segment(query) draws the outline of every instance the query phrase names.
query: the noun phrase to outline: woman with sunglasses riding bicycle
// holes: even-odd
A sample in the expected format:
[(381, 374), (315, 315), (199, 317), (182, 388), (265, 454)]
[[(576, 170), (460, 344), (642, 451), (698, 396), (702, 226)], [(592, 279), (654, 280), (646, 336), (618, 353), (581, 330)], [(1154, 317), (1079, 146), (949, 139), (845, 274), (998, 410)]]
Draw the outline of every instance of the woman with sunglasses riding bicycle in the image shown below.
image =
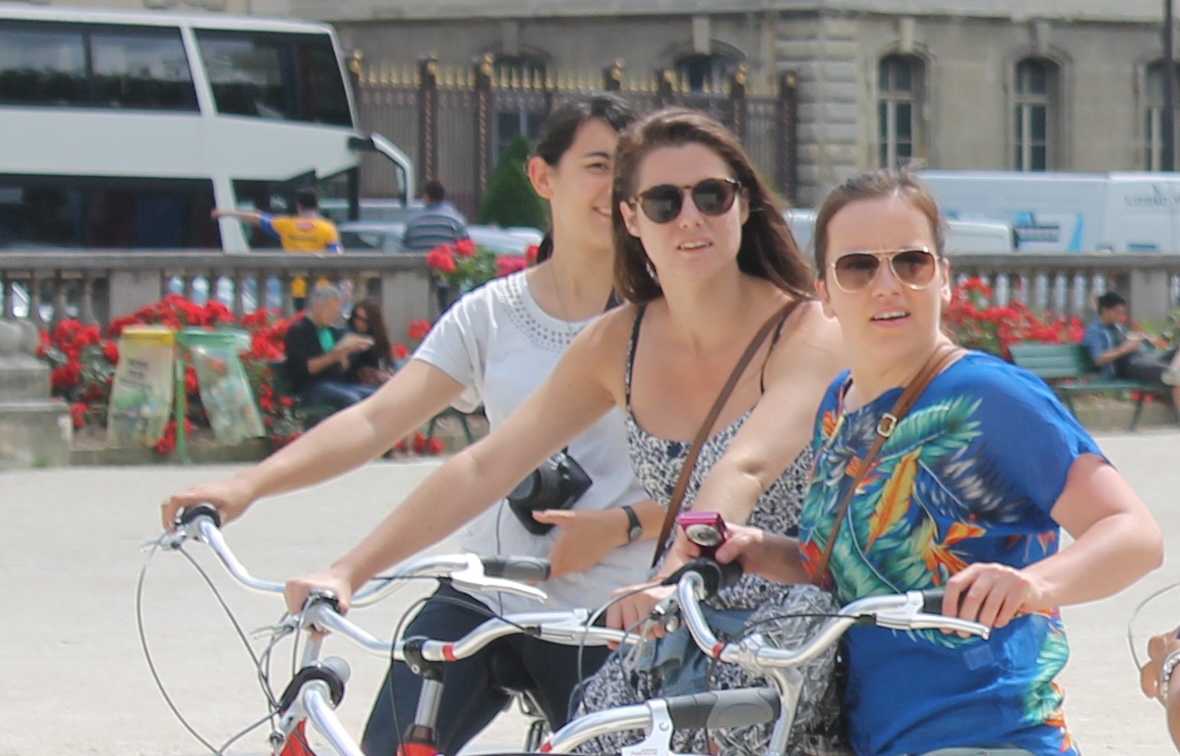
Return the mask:
[[(941, 311), (950, 300), (951, 264), (944, 256), (942, 223), (935, 200), (917, 178), (907, 172), (873, 171), (850, 178), (830, 194), (817, 215), (815, 239), (820, 299), (841, 325), (851, 369), (831, 384), (816, 420), (813, 446), (817, 455), (798, 539), (739, 527), (717, 554), (722, 561), (740, 557), (745, 568), (789, 583), (817, 579), (833, 588), (841, 604), (872, 595), (944, 587), (943, 613), (994, 627), (989, 641), (928, 631), (905, 633), (870, 627), (852, 627), (843, 641), (849, 676), (844, 706), (857, 754), (1077, 754), (1061, 710), (1062, 691), (1055, 681), (1069, 654), (1058, 607), (1111, 596), (1161, 564), (1162, 538), (1152, 516), (1087, 433), (1041, 380), (991, 355), (955, 349), (942, 329)], [(931, 375), (907, 412), (900, 397), (913, 394)], [(1075, 542), (1059, 550), (1062, 527)]]
[[(603, 416), (620, 409), (625, 413), (632, 463), (649, 496), (666, 505), (691, 443), (754, 334), (769, 321), (778, 334), (763, 341), (709, 430), (693, 472), (692, 492), (707, 475), (723, 493), (708, 502), (729, 519), (784, 531), (795, 525), (807, 475), (809, 428), (823, 391), (841, 365), (839, 330), (811, 298), (812, 276), (774, 199), (733, 133), (701, 112), (672, 110), (655, 113), (632, 126), (619, 141), (611, 207), (618, 293), (629, 302), (598, 319), (574, 340), (549, 378), (491, 435), (448, 460), (366, 539), (325, 573), (293, 583), (290, 598), (298, 603), (311, 587), (326, 587), (346, 597), (372, 575), (444, 535), (434, 523), (473, 516), (510, 490), (520, 477)], [(720, 607), (754, 607), (778, 601), (788, 589), (751, 576), (719, 597)], [(825, 725), (836, 713), (833, 706), (811, 718)], [(750, 468), (749, 459), (767, 459), (765, 466)], [(784, 322), (782, 314), (791, 303), (799, 304)]]
[[(602, 314), (612, 301), (613, 269), (610, 218), (611, 169), (619, 131), (634, 119), (624, 99), (610, 94), (572, 98), (554, 109), (543, 125), (527, 171), (535, 189), (549, 204), (553, 226), (534, 268), (493, 281), (461, 299), (436, 324), (408, 364), (394, 374), (372, 398), (332, 417), (265, 461), (224, 481), (199, 486), (172, 496), (162, 507), (166, 525), (180, 507), (208, 501), (228, 520), (238, 516), (257, 499), (307, 487), (343, 474), (374, 458), (450, 404), (468, 412), (482, 404), (494, 429), (547, 377), (574, 337)], [(467, 510), (455, 510), (449, 470), (427, 496), (425, 510), (401, 522), (389, 563), (409, 557), (461, 528), (460, 547), (479, 555), (529, 555), (549, 557), (553, 576), (545, 585), (553, 610), (604, 603), (614, 588), (642, 579), (651, 547), (640, 542), (645, 529), (655, 534), (662, 511), (640, 490), (628, 463), (622, 415), (616, 411), (568, 436), (569, 453), (593, 482), (569, 510), (533, 513), (534, 519), (555, 528), (542, 535), (533, 534), (510, 510), (502, 497), (534, 468), (520, 468), (511, 484)], [(595, 669), (607, 654), (600, 648), (577, 649), (519, 635), (498, 641), (473, 658), (447, 666), (439, 717), (438, 745), (446, 753), (455, 753), (501, 711), (509, 700), (494, 669), (512, 668), (513, 682), (530, 688), (553, 726), (565, 722), (571, 690), (586, 672)], [(535, 611), (535, 604), (518, 597), (460, 591), (444, 585), (410, 622), (405, 632), (445, 640), (459, 638), (495, 612)], [(401, 727), (413, 721), (421, 680), (400, 663), (393, 665), (371, 713), (362, 745), (369, 754), (392, 754), (401, 740)]]

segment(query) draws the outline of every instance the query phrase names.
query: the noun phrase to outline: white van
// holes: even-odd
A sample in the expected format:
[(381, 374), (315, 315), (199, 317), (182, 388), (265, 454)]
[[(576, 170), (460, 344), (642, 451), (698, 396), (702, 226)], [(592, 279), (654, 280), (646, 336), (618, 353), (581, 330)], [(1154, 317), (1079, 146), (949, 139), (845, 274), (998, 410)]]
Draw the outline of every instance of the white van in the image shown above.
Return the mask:
[(930, 170), (918, 173), (939, 202), (948, 219), (1004, 221), (1013, 225), (1018, 250), (1053, 253), (1070, 252), (1180, 252), (1180, 176), (1173, 173), (1141, 172), (1085, 173), (1031, 173), (996, 171), (952, 171)]
[[(948, 255), (977, 254), (1004, 254), (1016, 251), (1014, 228), (1007, 222), (990, 220), (968, 221), (948, 218), (947, 225), (946, 250)], [(783, 212), (801, 249), (809, 256), (814, 256), (813, 236), (816, 217), (816, 210), (791, 208)]]

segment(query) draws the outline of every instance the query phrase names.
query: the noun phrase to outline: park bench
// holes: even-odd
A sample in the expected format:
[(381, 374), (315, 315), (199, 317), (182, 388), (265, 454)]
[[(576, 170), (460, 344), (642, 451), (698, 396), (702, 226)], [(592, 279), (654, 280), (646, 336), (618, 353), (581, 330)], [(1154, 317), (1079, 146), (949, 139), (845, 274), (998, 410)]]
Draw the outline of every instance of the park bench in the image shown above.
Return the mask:
[(294, 402), (293, 407), (297, 415), (301, 418), (305, 429), (309, 429), (335, 412), (335, 407), (325, 403), (311, 403), (303, 401), (295, 390), (284, 361), (271, 361), (269, 366), (272, 377), (272, 388), (276, 396), (283, 397), (290, 397)]
[(1099, 377), (1086, 349), (1082, 344), (1071, 343), (1067, 344), (1026, 342), (1010, 345), (1009, 350), (1014, 364), (1038, 376), (1050, 384), (1070, 410), (1076, 414), (1072, 399), (1074, 395), (1104, 392), (1131, 392), (1135, 399), (1134, 411), (1129, 430), (1134, 431), (1138, 424), (1146, 397), (1150, 395), (1164, 397), (1176, 416), (1176, 408), (1171, 401), (1171, 387), (1158, 384), (1126, 379)]

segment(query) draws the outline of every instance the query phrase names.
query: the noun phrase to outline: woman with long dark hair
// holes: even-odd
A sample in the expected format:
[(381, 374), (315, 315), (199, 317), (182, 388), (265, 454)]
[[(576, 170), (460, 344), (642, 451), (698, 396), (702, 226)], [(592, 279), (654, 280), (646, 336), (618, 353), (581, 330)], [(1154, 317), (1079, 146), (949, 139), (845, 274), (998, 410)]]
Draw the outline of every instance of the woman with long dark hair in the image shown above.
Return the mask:
[(392, 348), (382, 310), (378, 301), (374, 298), (365, 298), (354, 305), (347, 321), (347, 327), (350, 332), (370, 337), (374, 343), (367, 349), (350, 355), (350, 363), (346, 374), (349, 380), (368, 385), (381, 385), (392, 375)]
[[(666, 110), (648, 116), (629, 128), (619, 140), (610, 198), (585, 203), (579, 218), (597, 224), (608, 208), (615, 241), (617, 289), (628, 303), (609, 311), (578, 334), (544, 383), (486, 438), (451, 458), (426, 479), (372, 534), (324, 572), (288, 583), (288, 601), (298, 607), (311, 588), (326, 588), (346, 600), (366, 579), (442, 537), (448, 523), (479, 516), (538, 464), (582, 434), (622, 414), (626, 423), (619, 437), (648, 496), (665, 506), (692, 442), (754, 335), (770, 326), (710, 428), (694, 469), (689, 501), (707, 475), (707, 509), (719, 510), (729, 519), (786, 531), (797, 521), (809, 463), (809, 427), (825, 388), (840, 367), (839, 332), (811, 296), (812, 277), (776, 203), (733, 133), (700, 111)], [(717, 597), (720, 608), (752, 608), (804, 593), (752, 576)], [(826, 724), (835, 710), (809, 700), (800, 713), (810, 726)], [(654, 511), (641, 517), (644, 533), (659, 533), (664, 506), (653, 505)], [(562, 227), (573, 222), (555, 210), (555, 261), (562, 253)], [(826, 676), (817, 674), (816, 699), (824, 697)], [(651, 544), (635, 544), (650, 563)], [(595, 605), (588, 594), (581, 603)]]
[[(613, 158), (620, 131), (634, 119), (628, 104), (616, 95), (574, 97), (555, 108), (542, 127), (528, 172), (533, 187), (549, 205), (552, 222), (544, 263), (496, 280), (463, 296), (438, 321), (409, 361), (370, 399), (332, 417), (263, 462), (223, 482), (199, 486), (171, 497), (163, 506), (166, 524), (180, 507), (209, 500), (230, 520), (258, 499), (309, 486), (347, 472), (382, 453), (448, 405), (469, 412), (481, 404), (495, 429), (545, 380), (575, 337), (598, 320), (612, 299), (613, 271), (610, 200)], [(460, 547), (473, 553), (545, 556), (552, 562), (552, 578), (544, 585), (554, 609), (605, 603), (614, 588), (642, 578), (650, 549), (639, 541), (658, 530), (660, 507), (640, 489), (629, 466), (622, 414), (614, 411), (567, 439), (568, 451), (593, 482), (569, 510), (533, 513), (531, 522), (518, 517), (502, 498), (542, 461), (538, 459), (495, 495), (461, 510), (450, 484), (430, 490), (427, 512), (410, 519), (380, 558), (394, 562), (412, 555), (460, 529)], [(491, 666), (513, 666), (526, 679), (553, 726), (565, 721), (570, 693), (585, 671), (595, 669), (605, 656), (603, 649), (587, 649), (580, 668), (577, 649), (519, 635), (499, 640), (471, 659), (446, 666), (438, 736), (441, 751), (454, 754), (503, 709), (509, 698), (486, 673)], [(536, 609), (520, 597), (459, 591), (447, 585), (407, 625), (405, 634), (457, 639), (496, 612)], [(422, 680), (397, 662), (377, 697), (362, 744), (369, 754), (392, 754), (402, 740), (396, 724), (412, 722)], [(423, 500), (417, 494), (394, 513), (414, 512)], [(541, 535), (529, 529), (537, 525), (556, 527)], [(340, 593), (346, 607), (351, 588)]]

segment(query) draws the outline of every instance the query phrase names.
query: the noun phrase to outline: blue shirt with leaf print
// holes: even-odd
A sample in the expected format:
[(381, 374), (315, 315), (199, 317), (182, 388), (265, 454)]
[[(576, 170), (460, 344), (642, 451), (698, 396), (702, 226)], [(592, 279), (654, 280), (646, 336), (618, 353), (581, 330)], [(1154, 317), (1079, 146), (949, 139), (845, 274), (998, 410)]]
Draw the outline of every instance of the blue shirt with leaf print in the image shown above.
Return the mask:
[[(1096, 443), (1039, 378), (989, 355), (972, 351), (935, 378), (893, 431), (855, 495), (836, 538), (826, 580), (842, 604), (867, 596), (942, 587), (950, 576), (975, 562), (998, 562), (1018, 569), (1057, 552), (1060, 530), (1049, 514), (1064, 488), (1071, 465), (1083, 453), (1101, 454)], [(1068, 645), (1058, 610), (1020, 616), (986, 640), (931, 631), (904, 632), (869, 626), (853, 627), (843, 639), (849, 672), (845, 700), (853, 745), (859, 755), (917, 754), (948, 747), (1016, 747), (1038, 754), (1077, 754), (1061, 710), (1063, 692), (1054, 680), (1068, 659)], [(831, 385), (819, 411), (814, 437), (815, 467), (800, 524), (800, 545), (805, 567), (813, 571), (832, 533), (836, 511), (857, 464), (873, 442), (878, 419), (893, 406), (903, 389), (891, 389), (869, 404), (844, 414), (842, 401), (850, 380), (847, 372)]]

